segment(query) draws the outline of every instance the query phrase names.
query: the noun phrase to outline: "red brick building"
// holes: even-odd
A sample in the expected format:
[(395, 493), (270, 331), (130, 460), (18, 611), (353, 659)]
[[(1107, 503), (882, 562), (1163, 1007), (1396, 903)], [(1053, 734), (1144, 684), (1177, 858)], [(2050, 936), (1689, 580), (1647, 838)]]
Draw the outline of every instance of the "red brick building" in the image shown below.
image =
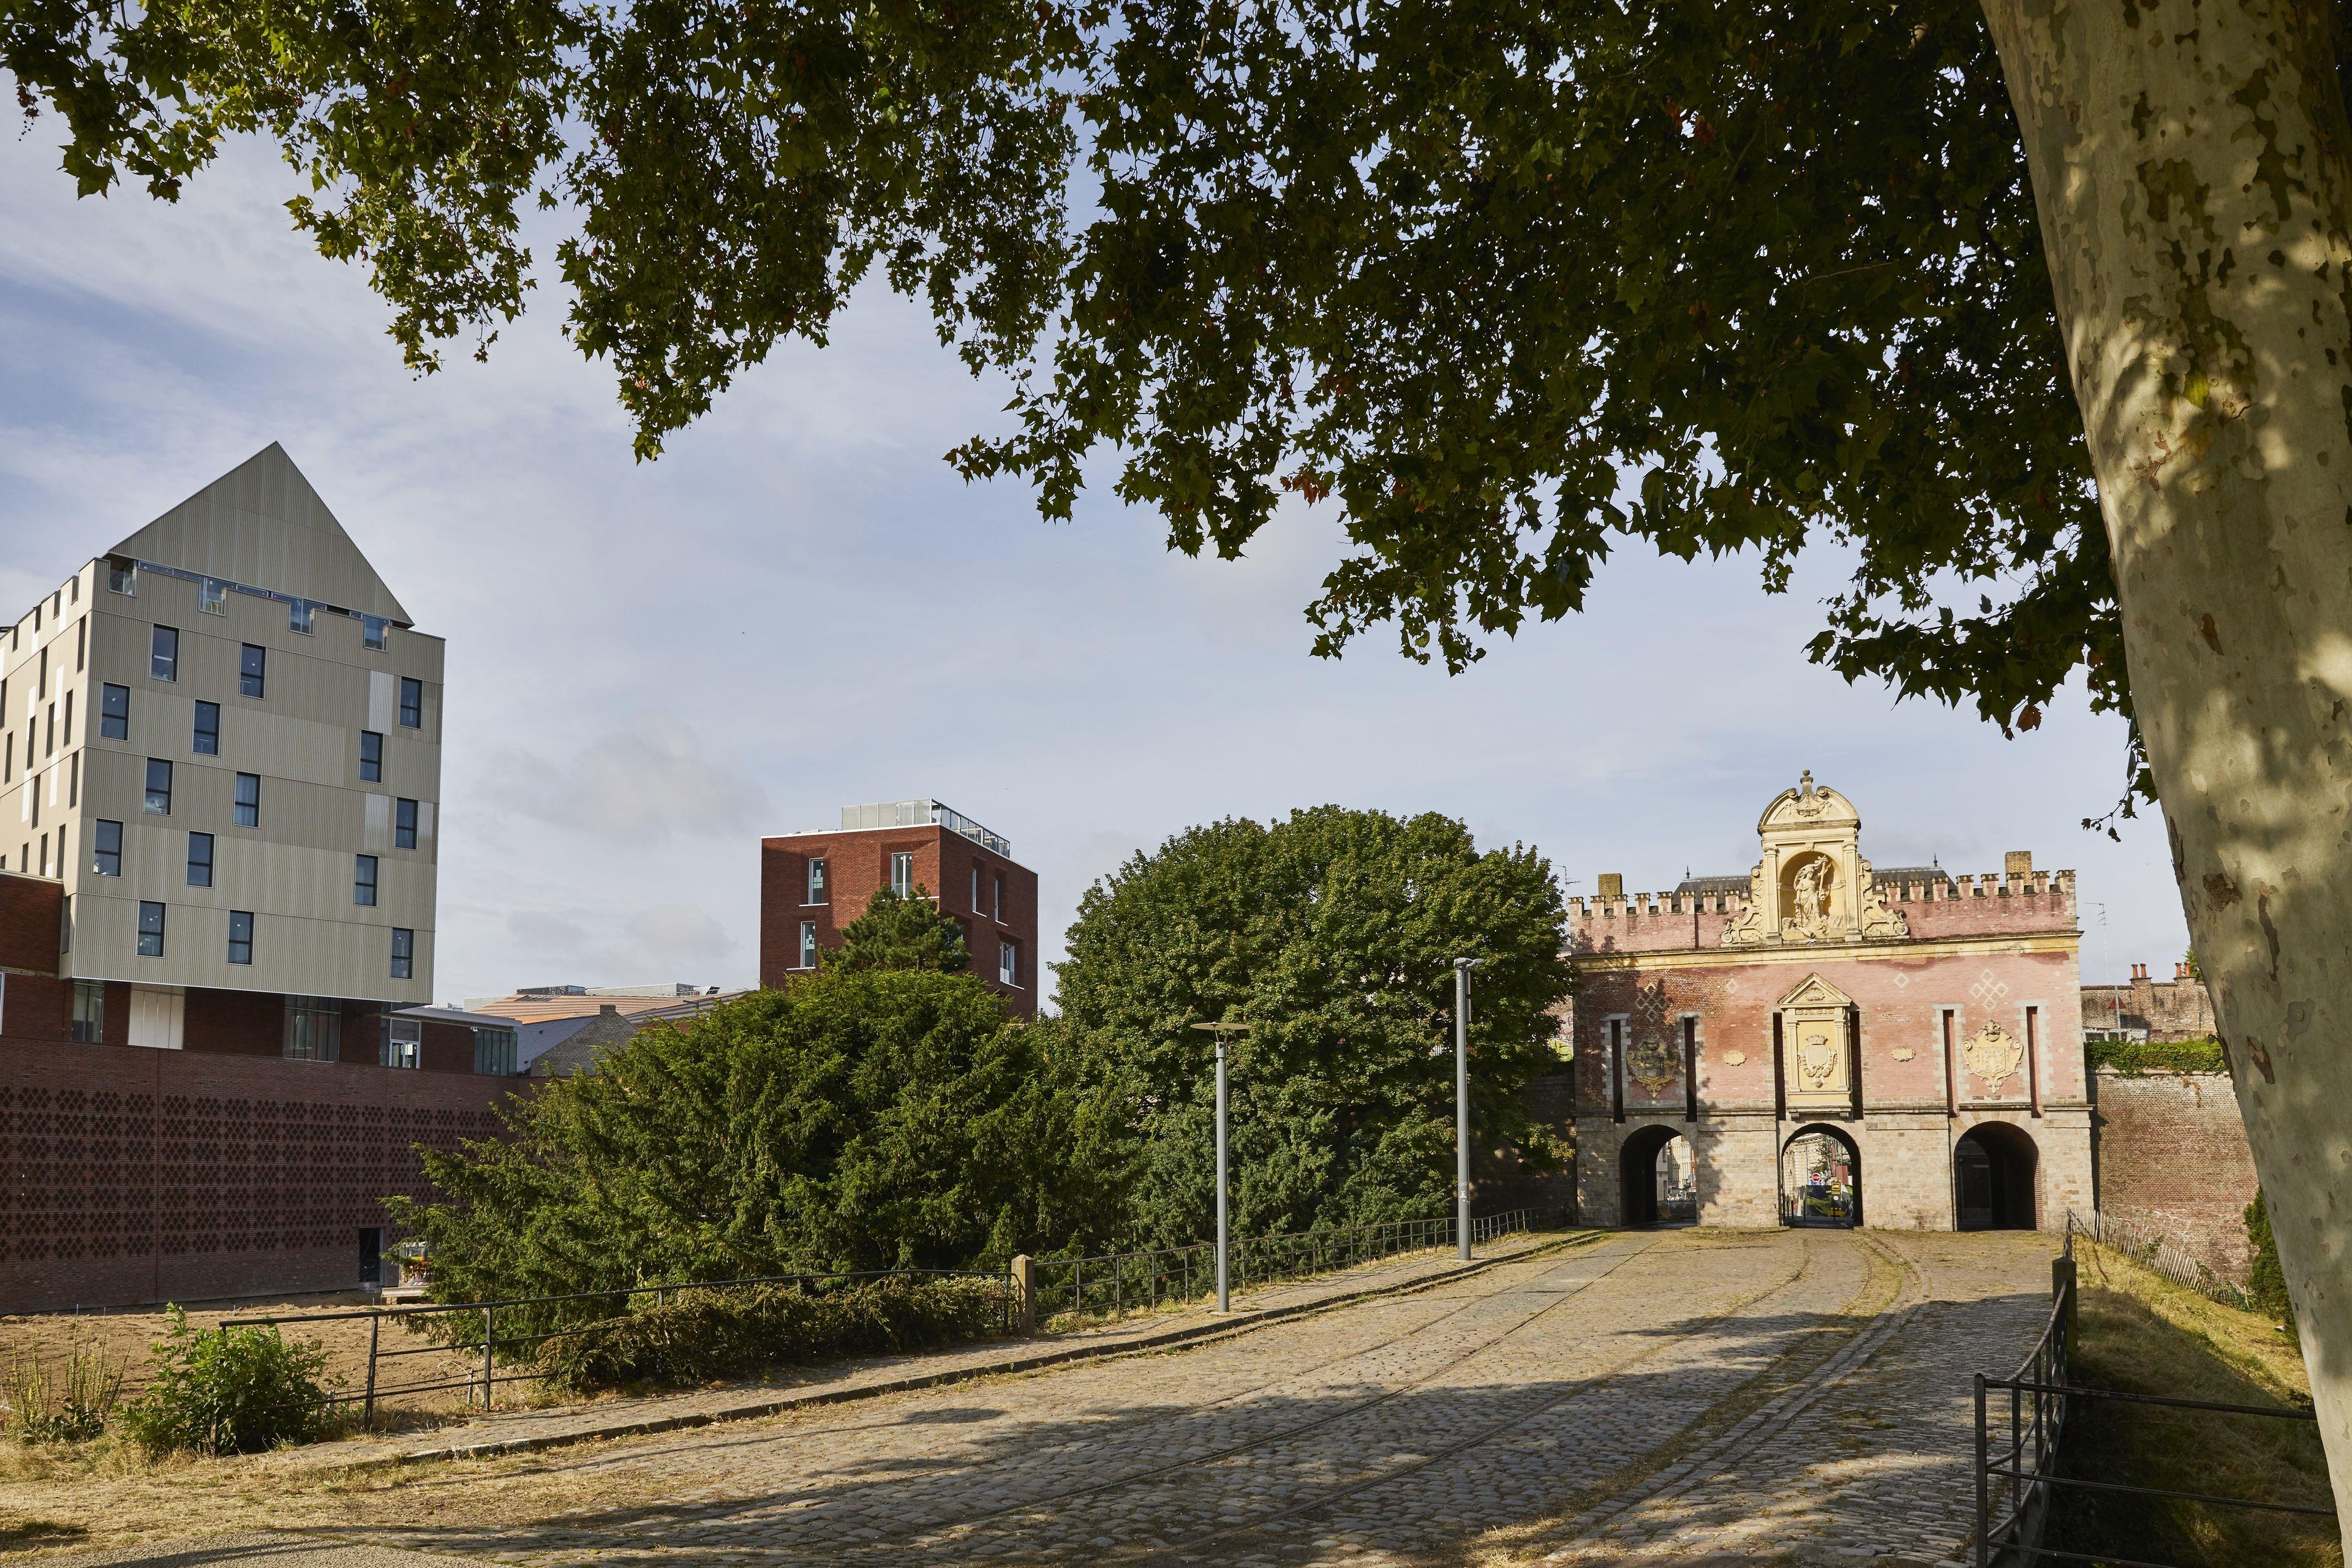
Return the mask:
[[(64, 892), (57, 879), (0, 872), (0, 1313), (357, 1288), (374, 1278), (392, 1235), (386, 1196), (430, 1197), (416, 1146), (453, 1152), (460, 1141), (498, 1135), (497, 1105), (513, 1091), (511, 1032), (499, 1021), (425, 1009), (387, 1014), (377, 1005), (346, 1003), (306, 1019), (313, 1045), (338, 1032), (349, 1045), (341, 1060), (289, 1058), (280, 998), (191, 987), (177, 1048), (127, 1044), (132, 984), (60, 978), (58, 942)], [(92, 985), (100, 987), (98, 1007), (75, 1011)], [(405, 1059), (382, 1066), (386, 1049)]]
[(1041, 978), (1037, 972), (1038, 886), (1036, 874), (1012, 859), (1008, 841), (932, 799), (843, 808), (840, 829), (764, 837), (761, 841), (760, 984), (772, 989), (814, 967), (820, 953), (839, 944), (839, 927), (861, 914), (877, 890), (891, 887), (903, 895), (923, 889), (961, 927), (972, 971), (1003, 996), (1009, 1013), (1033, 1018), (1038, 1011)]
[[(1569, 900), (1580, 987), (1570, 1022), (1579, 1208), (1588, 1222), (1640, 1224), (1675, 1216), (1718, 1224), (1851, 1223), (1896, 1228), (2061, 1227), (2070, 1207), (2088, 1217), (2094, 1205), (2089, 1102), (2082, 1037), (2074, 875), (2033, 870), (2029, 853), (2011, 853), (2003, 873), (1952, 877), (1935, 867), (1878, 871), (1860, 855), (1858, 813), (1808, 775), (1769, 805), (1758, 824), (1760, 858), (1747, 877), (1693, 879), (1670, 893), (1623, 895), (1619, 878), (1602, 877), (1599, 898)], [(1660, 1170), (1694, 1175), (1662, 1188)]]

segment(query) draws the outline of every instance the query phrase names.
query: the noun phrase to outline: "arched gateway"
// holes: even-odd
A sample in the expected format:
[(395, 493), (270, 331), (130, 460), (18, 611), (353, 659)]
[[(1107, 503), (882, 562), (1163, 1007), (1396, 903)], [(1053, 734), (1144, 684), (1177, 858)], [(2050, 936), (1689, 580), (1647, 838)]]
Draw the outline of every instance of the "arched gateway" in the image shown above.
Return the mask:
[[(1673, 1218), (1685, 1195), (1704, 1225), (1837, 1224), (1917, 1229), (2050, 1225), (2093, 1207), (2088, 1076), (2083, 1052), (2077, 906), (2073, 874), (2034, 870), (2030, 853), (2011, 852), (2001, 872), (1954, 876), (1936, 865), (1880, 868), (1862, 853), (1860, 816), (1847, 798), (1807, 776), (1772, 799), (1757, 821), (1757, 859), (1745, 875), (1690, 877), (1670, 893), (1626, 895), (1621, 877), (1601, 875), (1597, 897), (1567, 899), (1577, 988), (1568, 1026), (1579, 1205), (1591, 1221), (1646, 1224)], [(1662, 1182), (1655, 1163), (1666, 1150), (1693, 1152), (1692, 1175)]]
[(1696, 1166), (1689, 1141), (1669, 1127), (1654, 1125), (1640, 1129), (1623, 1142), (1620, 1158), (1620, 1191), (1622, 1196), (1622, 1224), (1641, 1227), (1695, 1223), (1696, 1215)]

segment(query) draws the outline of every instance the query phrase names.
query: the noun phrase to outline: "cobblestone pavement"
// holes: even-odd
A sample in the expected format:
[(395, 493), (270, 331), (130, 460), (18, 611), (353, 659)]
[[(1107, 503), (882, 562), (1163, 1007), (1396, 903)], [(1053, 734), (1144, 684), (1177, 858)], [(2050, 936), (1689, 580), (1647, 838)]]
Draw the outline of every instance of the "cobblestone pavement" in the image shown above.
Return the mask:
[[(591, 1563), (638, 1568), (995, 1563), (1419, 1564), (1478, 1561), (1838, 1561), (1877, 1553), (1935, 1562), (1958, 1552), (1967, 1529), (1969, 1373), (2014, 1364), (2047, 1312), (2049, 1241), (2036, 1237), (1689, 1231), (1613, 1235), (1580, 1249), (1523, 1259), (1412, 1296), (1385, 1298), (1221, 1342), (733, 1425), (446, 1468), (450, 1505), (434, 1523), (369, 1529), (371, 1540), (544, 1568)], [(464, 1523), (467, 1473), (505, 1489), (505, 1517), (516, 1517), (516, 1488), (542, 1484), (573, 1500), (531, 1523)]]
[[(1363, 1293), (1411, 1289), (1423, 1281), (1458, 1272), (1465, 1267), (1448, 1247), (1412, 1253), (1297, 1280), (1236, 1288), (1231, 1315), (1220, 1318), (1210, 1300), (1098, 1321), (1027, 1341), (995, 1341), (929, 1352), (859, 1357), (754, 1382), (676, 1394), (612, 1398), (544, 1407), (507, 1407), (430, 1432), (344, 1440), (332, 1447), (289, 1449), (275, 1461), (288, 1469), (365, 1463), (446, 1450), (485, 1454), (497, 1447), (609, 1435), (613, 1428), (636, 1424), (689, 1425), (764, 1412), (780, 1399), (808, 1397), (834, 1400), (919, 1377), (944, 1383), (1039, 1352), (1089, 1356), (1113, 1352), (1144, 1340), (1191, 1331), (1253, 1331), (1252, 1320), (1308, 1310)], [(1560, 1237), (1520, 1232), (1481, 1246), (1478, 1259), (1488, 1264), (1559, 1247)]]

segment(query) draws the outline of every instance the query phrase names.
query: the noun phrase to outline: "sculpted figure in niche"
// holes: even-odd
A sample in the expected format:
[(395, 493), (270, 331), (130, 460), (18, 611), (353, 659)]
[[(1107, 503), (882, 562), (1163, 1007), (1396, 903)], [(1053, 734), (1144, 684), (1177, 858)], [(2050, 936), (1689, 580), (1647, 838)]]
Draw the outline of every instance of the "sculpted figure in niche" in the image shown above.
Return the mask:
[(1800, 861), (1794, 869), (1783, 918), (1783, 935), (1818, 940), (1830, 935), (1834, 871), (1830, 860), (1815, 854)]

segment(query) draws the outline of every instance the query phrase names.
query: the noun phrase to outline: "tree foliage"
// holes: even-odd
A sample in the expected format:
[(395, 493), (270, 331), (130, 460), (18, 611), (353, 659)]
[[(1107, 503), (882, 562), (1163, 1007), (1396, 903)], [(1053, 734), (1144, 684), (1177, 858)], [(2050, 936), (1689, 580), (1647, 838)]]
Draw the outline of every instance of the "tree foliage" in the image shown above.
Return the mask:
[(577, 219), (556, 252), (578, 346), (610, 360), (646, 455), (784, 336), (822, 342), (848, 290), (875, 268), (928, 304), (971, 365), (1013, 375), (1014, 425), (952, 455), (967, 475), (1026, 474), (1049, 516), (1066, 516), (1097, 447), (1118, 449), (1118, 494), (1161, 510), (1175, 549), (1238, 555), (1287, 493), (1342, 507), (1350, 545), (1310, 609), (1323, 653), (1393, 617), (1407, 652), (1460, 667), (1492, 636), (1577, 610), (1612, 541), (1631, 536), (1679, 557), (1756, 549), (1775, 588), (1808, 540), (1827, 540), (1852, 568), (1810, 653), (2029, 729), (2060, 682), (2080, 669), (2097, 705), (2127, 710), (2115, 603), (2016, 127), (1984, 25), (1971, 0), (1774, 0), (1730, 8), (1685, 0), (1351, 4), (1162, 0), (627, 6), (509, 0), (456, 9), (398, 0), (316, 0), (260, 9), (173, 0), (128, 14), (79, 0), (5, 0), (0, 49), (26, 106), (63, 111), (67, 171), (89, 193), (129, 174), (170, 197), (228, 133), (272, 136), (315, 188), (289, 205), (328, 255), (366, 261), (411, 363), (428, 367), (444, 338), (488, 334), (522, 308), (531, 274), (518, 213), (535, 195)]
[(960, 923), (940, 912), (929, 892), (919, 885), (905, 898), (887, 887), (876, 889), (863, 913), (839, 929), (840, 946), (820, 956), (820, 965), (840, 971), (890, 969), (961, 973), (969, 968), (969, 955)]
[(657, 1024), (599, 1059), (598, 1071), (551, 1080), (507, 1112), (510, 1137), (425, 1158), (444, 1202), (402, 1215), (429, 1237), (437, 1295), (446, 1300), (570, 1293), (657, 1282), (759, 1277), (804, 1270), (956, 1268), (1061, 1246), (1115, 1222), (1117, 1195), (1088, 1178), (1099, 1142), (1116, 1142), (1123, 1119), (1024, 1026), (1008, 1023), (999, 1002), (978, 979), (928, 970), (823, 969), (785, 987), (729, 1001), (683, 1026)]
[(1479, 852), (1463, 825), (1432, 814), (1406, 819), (1327, 805), (1270, 825), (1231, 819), (1186, 831), (1091, 888), (1083, 900), (1058, 976), (1059, 1029), (1096, 1072), (1127, 1079), (1141, 1105), (1132, 1232), (1139, 1241), (1177, 1244), (1213, 1233), (1213, 1046), (1194, 1022), (1248, 1021), (1229, 1051), (1234, 1221), (1242, 1231), (1271, 1232), (1451, 1212), (1454, 1158), (1452, 961), (1477, 957), (1471, 1043), (1474, 1145), (1484, 1153), (1512, 1148), (1540, 1169), (1558, 1152), (1527, 1116), (1522, 1090), (1534, 1076), (1558, 1068), (1550, 1009), (1568, 994), (1564, 910), (1547, 861), (1524, 847)]

